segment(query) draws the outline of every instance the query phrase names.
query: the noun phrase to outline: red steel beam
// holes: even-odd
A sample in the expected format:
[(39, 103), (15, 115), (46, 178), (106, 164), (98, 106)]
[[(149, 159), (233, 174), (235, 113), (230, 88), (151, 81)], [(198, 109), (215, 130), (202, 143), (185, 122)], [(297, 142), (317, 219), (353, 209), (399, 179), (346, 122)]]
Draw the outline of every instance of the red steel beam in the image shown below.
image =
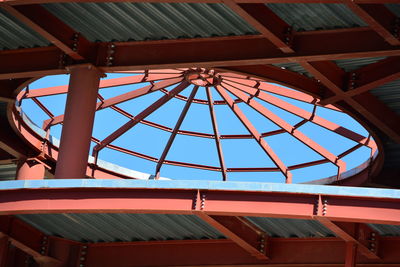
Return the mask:
[(245, 3), (239, 4), (232, 0), (225, 0), (223, 2), (244, 19), (248, 23), (251, 25), (258, 31), (266, 38), (270, 41), (283, 52), (288, 53), (293, 53), (294, 51), (291, 45), (293, 37), (292, 30), (290, 26), (271, 10), (264, 4), (260, 3), (251, 3), (249, 4)]
[(40, 48), (33, 48), (16, 50), (0, 51), (0, 79), (12, 79), (43, 76), (68, 73), (65, 68), (64, 55), (57, 47), (42, 47)]
[(249, 226), (251, 223), (244, 218), (238, 219), (240, 218), (229, 216), (210, 216), (201, 212), (196, 213), (196, 215), (203, 220), (216, 229), (239, 246), (249, 253), (254, 257), (260, 260), (268, 260), (268, 256), (266, 254), (266, 246), (270, 246), (267, 242), (267, 236), (254, 231), (254, 228)]
[[(384, 84), (395, 80), (400, 78), (400, 57), (389, 57), (387, 58), (360, 68), (347, 74), (346, 81), (347, 79), (348, 84), (342, 87), (348, 89), (345, 93), (346, 96), (354, 96), (363, 93), (380, 86)], [(334, 103), (343, 99), (343, 97), (337, 95), (321, 100), (321, 104), (329, 103), (330, 104)]]
[[(185, 67), (194, 65), (203, 67), (216, 66), (226, 66), (281, 63), (286, 62), (297, 62), (302, 60), (313, 61), (380, 56), (400, 55), (400, 49), (384, 42), (374, 31), (362, 28), (357, 31), (341, 31), (307, 34), (295, 34), (295, 41), (296, 53), (288, 54), (283, 53), (267, 40), (257, 36), (220, 38), (210, 38), (196, 41), (186, 40), (160, 41), (152, 43), (148, 42), (115, 43), (115, 55), (111, 66), (107, 66), (107, 46), (100, 44), (99, 63), (106, 71), (130, 69), (173, 67)], [(153, 54), (156, 49), (159, 53)], [(160, 58), (160, 54), (165, 56)], [(194, 49), (197, 53), (193, 54)], [(245, 49), (249, 47), (253, 49)]]
[(83, 60), (89, 60), (94, 50), (92, 50), (93, 44), (85, 38), (40, 5), (24, 5), (18, 6), (2, 5), (1, 7), (32, 29), (73, 59), (78, 61)]
[(98, 151), (102, 149), (127, 131), (133, 127), (142, 120), (144, 119), (167, 102), (177, 94), (183, 90), (191, 84), (185, 80), (184, 80), (166, 95), (162, 97), (155, 102), (150, 106), (140, 113), (133, 119), (129, 121), (108, 136), (97, 145), (93, 149), (94, 153), (98, 153)]
[(181, 126), (192, 103), (192, 101), (195, 96), (197, 92), (199, 87), (195, 86), (192, 91), (180, 115), (167, 143), (163, 151), (161, 156), (158, 161), (156, 168), (156, 179), (160, 178), (159, 177), (161, 168), (170, 149), (176, 136), (178, 131)]
[(212, 123), (214, 135), (215, 142), (218, 154), (219, 161), (223, 180), (226, 181), (227, 179), (226, 168), (223, 153), (221, 144), (220, 140), (221, 136), (220, 136), (218, 127), (217, 120), (214, 108), (213, 100), (211, 90), (208, 86), (206, 89), (206, 91), (208, 102), (210, 115)]
[(246, 93), (250, 94), (251, 97), (255, 97), (267, 102), (273, 105), (289, 112), (297, 116), (310, 121), (322, 127), (342, 136), (371, 148), (374, 153), (377, 148), (376, 144), (370, 140), (370, 138), (361, 135), (327, 120), (321, 117), (282, 100), (270, 94), (263, 92), (258, 84), (254, 84), (254, 87), (250, 86), (245, 87), (240, 84), (232, 83), (228, 80), (222, 80), (227, 84), (233, 86), (238, 89)]
[[(393, 56), (400, 55), (400, 48), (392, 46), (384, 41), (373, 30), (362, 28), (354, 30), (331, 31), (320, 33), (308, 33), (296, 34), (295, 41), (296, 53), (286, 54), (282, 52), (266, 39), (259, 36), (248, 36), (192, 39), (186, 40), (171, 40), (115, 43), (113, 62), (109, 61), (110, 43), (99, 43), (97, 56), (99, 62), (95, 65), (100, 67), (106, 72), (133, 70), (161, 68), (166, 67), (171, 68), (184, 67), (196, 65), (205, 67), (284, 63), (290, 62), (330, 60), (352, 58), (383, 56)], [(4, 79), (20, 77), (30, 77), (50, 74), (65, 73), (62, 55), (57, 48), (38, 48), (7, 51), (0, 51), (0, 79)], [(253, 49), (245, 49), (249, 47)]]
[(338, 158), (338, 157), (305, 135), (295, 127), (291, 125), (269, 110), (264, 106), (258, 102), (254, 100), (252, 96), (249, 96), (232, 86), (223, 84), (223, 87), (227, 89), (230, 92), (266, 118), (281, 128), (307, 146), (338, 167), (338, 178), (340, 174), (346, 170), (346, 163)]
[(353, 242), (346, 242), (346, 250), (345, 263), (345, 267), (356, 267), (356, 261), (357, 249), (357, 245)]
[(37, 262), (45, 264), (48, 263), (60, 263), (57, 259), (48, 255), (47, 245), (48, 237), (41, 232), (30, 225), (14, 217), (10, 216), (0, 216), (0, 237), (7, 238), (11, 245), (12, 245), (23, 251), (27, 254), (33, 257)]
[[(72, 188), (66, 189), (34, 188), (36, 189), (2, 190), (0, 197), (0, 215), (28, 213), (72, 213), (76, 212), (85, 213), (129, 212), (142, 213), (162, 213), (191, 214), (198, 191), (196, 190), (131, 189), (111, 188)], [(316, 205), (320, 196), (316, 194), (306, 194), (283, 192), (279, 193), (275, 192), (215, 191), (211, 190), (205, 191), (200, 190), (200, 195), (206, 195), (202, 211), (209, 215), (252, 216), (309, 219), (315, 218)], [(327, 199), (325, 216), (332, 221), (337, 221), (399, 225), (400, 220), (399, 199), (384, 199), (369, 197), (351, 197), (331, 195), (322, 195), (322, 199)]]
[[(181, 82), (183, 78), (180, 77), (176, 78), (170, 79), (156, 83), (131, 91), (118, 96), (113, 97), (97, 103), (96, 106), (96, 110), (101, 110), (136, 98), (156, 91), (166, 87), (171, 86), (180, 82)], [(60, 115), (44, 121), (43, 129), (47, 129), (47, 127), (63, 123), (64, 119), (64, 115)]]
[[(144, 74), (137, 75), (126, 77), (117, 78), (109, 79), (103, 79), (100, 81), (99, 88), (101, 89), (118, 86), (122, 86), (141, 83), (148, 82), (153, 82), (161, 80), (165, 80), (179, 77), (182, 74), (152, 74), (146, 73)], [(62, 86), (57, 86), (30, 90), (25, 94), (23, 98), (31, 98), (47, 96), (62, 94), (68, 93), (68, 85), (60, 85)], [(21, 99), (22, 95), (17, 98)]]
[[(342, 88), (343, 88), (343, 83), (344, 71), (338, 67), (334, 67), (334, 63), (332, 62), (320, 61), (322, 62), (302, 62), (301, 65), (317, 79), (339, 97), (340, 97), (353, 108), (364, 117), (385, 133), (387, 135), (397, 142), (400, 142), (400, 133), (398, 129), (400, 128), (400, 117), (377, 98), (367, 92), (361, 95), (358, 95), (353, 98), (346, 95)], [(385, 113), (385, 117), (381, 115)], [(378, 106), (381, 109), (377, 109)]]
[(265, 140), (263, 139), (258, 131), (248, 119), (237, 105), (222, 86), (218, 85), (215, 87), (218, 92), (221, 96), (227, 103), (230, 108), (245, 127), (250, 133), (263, 150), (270, 158), (279, 169), (286, 178), (286, 183), (292, 183), (292, 175), (286, 166), (275, 153)]
[(374, 244), (374, 248), (370, 248), (364, 244), (362, 240), (359, 240), (360, 232), (363, 236), (365, 229), (369, 229), (369, 232), (374, 234), (373, 237), (368, 235), (368, 239), (372, 237), (376, 239), (380, 236), (376, 231), (372, 231), (366, 224), (362, 225), (362, 229), (359, 224), (349, 223), (351, 227), (355, 227), (355, 233), (351, 233), (336, 223), (333, 222), (325, 217), (317, 217), (317, 220), (336, 235), (338, 237), (342, 239), (346, 242), (355, 244), (360, 253), (366, 257), (374, 260), (378, 260), (381, 258), (377, 254), (377, 246), (375, 246), (376, 240), (370, 244)]
[(383, 3), (384, 1), (380, 4), (358, 4), (352, 1), (347, 1), (346, 5), (375, 31), (390, 44), (395, 46), (400, 45), (399, 34), (400, 27), (399, 22), (397, 16), (390, 11)]

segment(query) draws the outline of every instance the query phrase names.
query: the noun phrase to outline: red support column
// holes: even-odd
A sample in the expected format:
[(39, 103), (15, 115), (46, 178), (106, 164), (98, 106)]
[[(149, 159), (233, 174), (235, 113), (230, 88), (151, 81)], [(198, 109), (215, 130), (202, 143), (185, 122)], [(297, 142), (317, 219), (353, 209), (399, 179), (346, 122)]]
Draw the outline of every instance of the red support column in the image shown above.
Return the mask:
[(63, 179), (78, 178), (84, 178), (86, 171), (92, 132), (96, 107), (97, 97), (101, 72), (92, 65), (81, 65), (70, 68), (70, 79), (67, 100), (65, 110), (65, 114), (57, 163), (55, 178)]
[(346, 242), (345, 265), (345, 267), (355, 267), (356, 265), (356, 264), (357, 244), (354, 242)]
[(18, 165), (17, 170), (16, 176), (16, 180), (35, 180), (44, 179), (45, 173), (45, 166), (39, 162), (34, 160), (21, 160)]

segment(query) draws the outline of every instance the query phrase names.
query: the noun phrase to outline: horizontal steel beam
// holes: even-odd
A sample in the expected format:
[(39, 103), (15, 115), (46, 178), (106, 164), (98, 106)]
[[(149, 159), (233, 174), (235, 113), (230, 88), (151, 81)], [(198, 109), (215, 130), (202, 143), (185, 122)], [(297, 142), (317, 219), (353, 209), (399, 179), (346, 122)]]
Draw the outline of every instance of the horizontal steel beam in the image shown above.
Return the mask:
[[(366, 57), (391, 56), (400, 55), (400, 48), (392, 46), (381, 39), (379, 35), (367, 28), (360, 28), (350, 30), (304, 33), (296, 33), (293, 38), (295, 53), (287, 54), (281, 51), (266, 39), (261, 36), (224, 37), (180, 40), (172, 40), (137, 42), (111, 43), (98, 43), (97, 61), (92, 63), (106, 72), (147, 69), (185, 67), (194, 65), (203, 67), (230, 66), (261, 64), (269, 64), (290, 62), (330, 60)], [(0, 79), (23, 77), (29, 77), (63, 73), (67, 72), (65, 66), (69, 64), (62, 58), (63, 54), (55, 47), (38, 48), (4, 51), (0, 51)], [(109, 56), (110, 50), (114, 51), (111, 62)]]
[[(369, 197), (353, 197), (318, 194), (305, 194), (285, 192), (261, 192), (200, 190), (200, 195), (204, 195), (204, 204), (200, 211), (210, 215), (249, 216), (274, 217), (312, 219), (317, 215), (316, 211), (319, 200), (323, 199), (326, 208), (323, 216), (333, 221), (343, 221), (367, 223), (392, 224), (400, 225), (399, 199), (389, 199)], [(125, 189), (101, 188), (81, 188), (59, 189), (52, 188), (40, 189), (5, 190), (1, 190), (0, 201), (0, 214), (39, 213), (71, 213), (78, 212), (101, 213), (114, 212), (159, 213), (192, 214), (199, 191), (194, 189), (183, 190), (143, 189), (129, 188)]]

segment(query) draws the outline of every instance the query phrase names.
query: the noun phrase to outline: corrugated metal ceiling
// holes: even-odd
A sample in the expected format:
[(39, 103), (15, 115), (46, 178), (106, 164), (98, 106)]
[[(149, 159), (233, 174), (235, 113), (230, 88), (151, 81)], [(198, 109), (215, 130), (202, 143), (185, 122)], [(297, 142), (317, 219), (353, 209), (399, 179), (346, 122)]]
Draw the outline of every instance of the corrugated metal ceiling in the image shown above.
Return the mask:
[(392, 225), (374, 224), (369, 224), (372, 228), (379, 232), (380, 235), (385, 236), (400, 236), (400, 225)]
[(190, 3), (59, 3), (44, 5), (47, 9), (77, 31), (79, 31), (91, 41), (119, 41), (152, 40), (205, 37), (257, 34), (257, 32), (240, 17), (226, 6), (222, 4)]
[(192, 215), (154, 214), (127, 214), (120, 213), (116, 214), (40, 214), (18, 215), (18, 217), (47, 234), (58, 236), (77, 241), (94, 242), (136, 241), (161, 240), (206, 239), (214, 239), (225, 238), (219, 232), (197, 217)]
[(392, 12), (398, 17), (400, 17), (400, 4), (396, 4), (392, 3), (393, 4), (386, 4), (386, 8), (387, 6), (391, 11)]
[(400, 115), (400, 79), (393, 81), (380, 86), (371, 90), (370, 92), (377, 97), (389, 107), (395, 111), (396, 113)]
[(254, 217), (246, 217), (252, 222), (263, 230), (269, 235), (273, 237), (298, 237), (302, 238), (313, 237), (322, 237), (335, 236), (332, 232), (317, 221), (310, 220), (292, 219), (276, 218)]
[(279, 64), (272, 64), (275, 66), (295, 72), (311, 77), (313, 76), (305, 70), (302, 66), (297, 63), (281, 63)]
[(347, 72), (350, 72), (360, 68), (367, 65), (377, 62), (386, 58), (387, 57), (372, 57), (370, 58), (363, 58), (349, 59), (335, 60), (335, 63), (340, 67)]
[(0, 165), (0, 180), (14, 180), (15, 178), (17, 166), (14, 164), (7, 164), (5, 165)]
[(39, 46), (48, 46), (49, 42), (43, 38), (38, 34), (17, 19), (12, 16), (4, 10), (0, 8), (0, 50), (11, 49), (25, 48), (29, 48)]
[(330, 29), (347, 28), (364, 26), (368, 25), (357, 16), (346, 6), (342, 4), (322, 4), (318, 3), (310, 4), (287, 4), (276, 3), (272, 4), (265, 4), (273, 11), (296, 30), (299, 31), (326, 30)]

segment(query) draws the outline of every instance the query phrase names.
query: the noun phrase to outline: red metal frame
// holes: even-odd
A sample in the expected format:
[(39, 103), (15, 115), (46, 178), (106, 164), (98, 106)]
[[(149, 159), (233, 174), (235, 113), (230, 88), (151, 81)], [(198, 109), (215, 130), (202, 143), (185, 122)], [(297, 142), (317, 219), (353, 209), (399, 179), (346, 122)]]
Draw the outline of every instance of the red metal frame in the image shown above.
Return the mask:
[[(340, 111), (338, 104), (362, 120), (370, 122), (394, 140), (400, 142), (400, 118), (368, 91), (376, 87), (399, 78), (399, 25), (393, 23), (397, 17), (382, 4), (398, 0), (329, 0), (325, 3), (343, 3), (367, 23), (369, 27), (309, 32), (295, 32), (263, 3), (321, 3), (316, 0), (268, 0), (264, 1), (230, 0), (223, 2), (262, 34), (254, 36), (116, 43), (92, 43), (39, 5), (50, 0), (0, 0), (0, 6), (55, 45), (55, 47), (0, 51), (0, 76), (0, 99), (13, 104), (18, 87), (32, 77), (70, 72), (70, 66), (86, 62), (105, 71), (129, 71), (141, 69), (220, 66), (233, 72), (248, 73), (249, 77), (228, 72), (216, 87), (226, 101), (213, 101), (209, 87), (206, 100), (194, 99), (194, 93), (188, 98), (166, 88), (169, 82), (184, 87), (182, 70), (164, 70), (130, 78), (102, 82), (100, 88), (151, 81), (149, 86), (116, 98), (105, 99), (100, 95), (97, 110), (109, 107), (129, 118), (129, 124), (103, 141), (86, 136), (85, 142), (95, 141), (97, 150), (106, 147), (157, 162), (157, 175), (163, 163), (181, 166), (221, 171), (223, 179), (227, 180), (227, 171), (283, 171), (290, 183), (289, 170), (330, 162), (344, 169), (341, 158), (363, 146), (369, 147), (373, 156), (378, 146), (371, 136), (361, 136), (315, 115), (268, 95), (263, 90)], [(236, 264), (248, 265), (291, 266), (294, 261), (300, 266), (341, 266), (352, 267), (359, 263), (363, 266), (398, 266), (400, 262), (398, 251), (400, 242), (398, 238), (379, 237), (366, 223), (400, 224), (400, 217), (397, 200), (283, 193), (272, 194), (256, 192), (223, 192), (208, 190), (161, 190), (141, 189), (121, 190), (101, 188), (97, 189), (47, 189), (3, 191), (0, 197), (2, 214), (49, 212), (131, 212), (195, 214), (225, 234), (230, 240), (138, 242), (98, 244), (84, 244), (47, 236), (13, 217), (0, 217), (0, 266), (22, 266), (33, 257), (36, 261), (31, 266), (56, 266), (64, 263), (70, 266), (131, 266), (190, 265), (219, 266)], [(271, 238), (261, 241), (262, 232), (242, 217), (246, 215), (312, 219), (318, 220), (340, 238), (306, 239), (287, 239)], [(25, 166), (34, 160), (53, 165), (58, 156), (58, 148), (36, 134), (14, 113), (9, 113), (22, 136), (32, 146), (21, 145), (18, 138), (5, 126), (0, 132), (0, 148), (15, 157), (26, 159)], [(143, 119), (165, 101), (160, 101), (136, 116), (114, 105), (157, 90), (166, 93), (165, 100), (175, 97), (187, 102), (174, 129)], [(220, 139), (255, 138), (274, 160), (278, 168), (229, 168), (225, 166)], [(173, 133), (160, 159), (145, 155), (110, 144), (114, 139), (138, 122)], [(165, 160), (166, 156), (177, 133), (215, 139), (220, 166), (208, 166)], [(285, 167), (262, 138), (287, 131), (322, 155), (326, 159)], [(307, 121), (314, 123), (358, 143), (340, 155), (334, 155), (303, 135), (297, 128)], [(213, 134), (179, 130), (191, 102), (209, 105), (213, 126)], [(229, 105), (250, 131), (251, 135), (220, 135), (213, 105)], [(246, 103), (281, 126), (280, 130), (260, 134), (237, 107), (239, 103)], [(30, 98), (51, 118), (43, 124), (46, 130), (53, 125), (64, 122), (64, 118), (53, 114), (40, 100), (41, 96), (66, 92), (67, 86), (49, 89), (26, 91), (16, 99)], [(332, 60), (375, 56), (387, 56), (389, 58), (346, 74)], [(299, 124), (291, 126), (257, 103), (257, 97), (304, 119)], [(123, 176), (81, 160), (82, 170), (79, 177), (86, 175), (114, 179)], [(316, 80), (269, 65), (259, 65), (296, 62), (302, 65)], [(262, 80), (277, 82), (308, 93), (308, 95), (267, 85)], [(173, 0), (168, 2), (193, 2), (222, 3), (218, 0)], [(225, 89), (237, 95), (239, 99), (231, 99)], [(260, 251), (262, 243), (269, 251)], [(24, 164), (19, 171), (23, 174)]]
[[(369, 147), (371, 151), (371, 157), (377, 152), (377, 145), (371, 136), (365, 137), (320, 117), (315, 114), (315, 108), (319, 106), (317, 98), (289, 89), (266, 83), (260, 79), (232, 73), (220, 72), (207, 72), (206, 69), (187, 69), (134, 71), (135, 76), (101, 81), (100, 87), (105, 88), (115, 86), (140, 83), (151, 83), (143, 87), (121, 95), (105, 99), (99, 93), (96, 110), (111, 108), (130, 119), (128, 123), (102, 141), (92, 137), (91, 141), (97, 144), (93, 150), (93, 155), (97, 158), (99, 151), (105, 147), (158, 163), (155, 172), (156, 179), (159, 177), (162, 164), (167, 164), (221, 172), (223, 180), (227, 180), (227, 172), (273, 172), (280, 171), (287, 177), (285, 182), (291, 182), (290, 170), (302, 168), (330, 162), (338, 166), (338, 178), (345, 169), (345, 165), (342, 158), (363, 146)], [(166, 157), (174, 139), (177, 134), (182, 134), (215, 139), (219, 158), (220, 166), (211, 166), (167, 160)], [(276, 167), (260, 167), (256, 168), (225, 166), (222, 149), (220, 143), (220, 139), (240, 139), (242, 138), (255, 138), (262, 148), (266, 148), (267, 153), (277, 165)], [(138, 123), (142, 123), (163, 130), (171, 132), (171, 136), (160, 159), (111, 144), (117, 138)], [(268, 146), (263, 137), (287, 132), (324, 157), (324, 159), (285, 167), (282, 162)], [(312, 122), (339, 135), (354, 141), (358, 144), (339, 155), (334, 155), (324, 148), (302, 134), (297, 128), (307, 122)], [(180, 130), (180, 126), (191, 103), (196, 101), (196, 103), (209, 105), (210, 113), (214, 131), (213, 134)], [(231, 106), (232, 110), (249, 129), (251, 134), (229, 135), (219, 135), (217, 123), (213, 108), (214, 104)], [(186, 101), (186, 105), (174, 129), (148, 121), (143, 120), (152, 112), (162, 105), (173, 97)], [(51, 126), (61, 123), (64, 115), (55, 116), (39, 101), (40, 97), (63, 93), (66, 89), (63, 85), (49, 88), (21, 91), (18, 96), (19, 103), (30, 98), (51, 118), (43, 122), (43, 128), (48, 132)], [(281, 129), (265, 133), (259, 133), (236, 105), (238, 103), (245, 103), (279, 126)], [(115, 105), (151, 93), (158, 90), (162, 91), (166, 95), (136, 116)], [(199, 83), (191, 79), (196, 76), (211, 80), (211, 84), (205, 83), (207, 94), (207, 100), (195, 99), (194, 95), (188, 98), (178, 93), (192, 82)], [(257, 102), (256, 97), (304, 119), (299, 124), (292, 126)], [(314, 105), (314, 112), (306, 111), (268, 93), (277, 94)], [(209, 86), (215, 86), (217, 90), (223, 97), (223, 101), (213, 101)], [(170, 91), (166, 88), (173, 85), (180, 88)], [(56, 159), (57, 152), (51, 152), (50, 158)], [(232, 93), (237, 99), (231, 99), (226, 92)], [(333, 106), (326, 106), (339, 112), (341, 110)], [(95, 174), (96, 170), (92, 170), (91, 177)], [(98, 167), (95, 162), (94, 169)]]

